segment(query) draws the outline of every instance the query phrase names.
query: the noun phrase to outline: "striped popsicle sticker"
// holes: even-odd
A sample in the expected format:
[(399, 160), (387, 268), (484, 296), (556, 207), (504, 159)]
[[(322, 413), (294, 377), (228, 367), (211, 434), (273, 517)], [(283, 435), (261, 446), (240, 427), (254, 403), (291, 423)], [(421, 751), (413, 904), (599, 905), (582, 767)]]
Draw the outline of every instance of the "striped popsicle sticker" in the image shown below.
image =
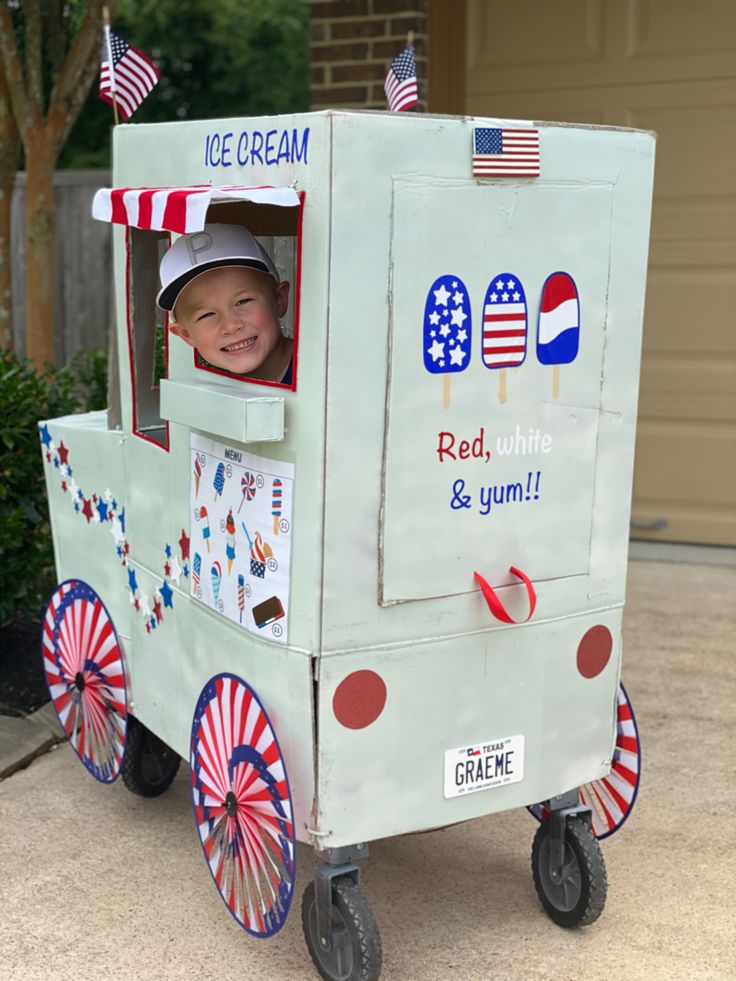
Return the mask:
[(273, 527), (274, 534), (278, 534), (279, 530), (279, 524), (282, 512), (283, 494), (283, 484), (280, 478), (274, 478), (272, 485), (272, 505)]
[(491, 281), (486, 292), (483, 311), (482, 350), (482, 361), (488, 369), (499, 369), (499, 401), (506, 402), (506, 368), (517, 367), (525, 360), (527, 349), (528, 325), (528, 313), (525, 291), (518, 277), (511, 273), (500, 273)]
[(578, 355), (580, 334), (580, 305), (577, 287), (571, 275), (565, 272), (558, 271), (550, 275), (544, 284), (541, 297), (537, 336), (537, 356), (540, 363), (553, 366), (553, 397), (557, 398), (559, 394), (559, 365), (572, 363)]

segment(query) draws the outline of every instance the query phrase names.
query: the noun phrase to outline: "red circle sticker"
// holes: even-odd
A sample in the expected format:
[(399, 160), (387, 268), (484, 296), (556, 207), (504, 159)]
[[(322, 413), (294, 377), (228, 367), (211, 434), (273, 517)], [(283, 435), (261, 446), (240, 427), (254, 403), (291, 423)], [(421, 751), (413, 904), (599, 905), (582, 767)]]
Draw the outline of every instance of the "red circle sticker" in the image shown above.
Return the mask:
[(362, 729), (372, 724), (380, 715), (384, 708), (387, 696), (386, 686), (382, 678), (372, 670), (360, 670), (350, 674), (338, 685), (333, 698), (333, 711), (339, 723), (350, 729)]
[(604, 670), (610, 658), (613, 645), (613, 639), (610, 631), (605, 625), (597, 625), (590, 628), (583, 636), (579, 644), (577, 652), (577, 667), (582, 676), (589, 679), (596, 677)]

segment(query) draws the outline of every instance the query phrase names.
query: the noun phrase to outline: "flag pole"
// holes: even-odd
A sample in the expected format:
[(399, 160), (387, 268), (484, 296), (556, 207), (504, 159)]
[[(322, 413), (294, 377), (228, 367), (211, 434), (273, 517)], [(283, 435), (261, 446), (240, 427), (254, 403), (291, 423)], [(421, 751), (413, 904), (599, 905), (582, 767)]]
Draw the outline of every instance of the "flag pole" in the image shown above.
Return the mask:
[(109, 8), (105, 5), (102, 10), (103, 18), (104, 37), (106, 46), (109, 69), (110, 81), (110, 89), (112, 97), (112, 102), (114, 114), (114, 125), (119, 125), (119, 119), (116, 95), (116, 91), (112, 50), (110, 35), (110, 21)]
[(407, 32), (406, 42), (406, 46), (413, 46), (415, 34), (412, 29)]

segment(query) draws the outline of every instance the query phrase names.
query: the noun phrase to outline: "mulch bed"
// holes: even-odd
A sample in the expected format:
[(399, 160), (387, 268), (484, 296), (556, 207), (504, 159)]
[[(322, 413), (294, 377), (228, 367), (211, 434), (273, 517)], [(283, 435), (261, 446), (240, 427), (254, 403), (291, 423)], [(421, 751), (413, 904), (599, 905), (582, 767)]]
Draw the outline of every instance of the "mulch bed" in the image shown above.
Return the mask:
[(30, 621), (18, 619), (0, 628), (0, 715), (23, 716), (39, 708), (49, 701), (49, 693), (46, 685), (42, 664), (40, 636), (41, 620)]

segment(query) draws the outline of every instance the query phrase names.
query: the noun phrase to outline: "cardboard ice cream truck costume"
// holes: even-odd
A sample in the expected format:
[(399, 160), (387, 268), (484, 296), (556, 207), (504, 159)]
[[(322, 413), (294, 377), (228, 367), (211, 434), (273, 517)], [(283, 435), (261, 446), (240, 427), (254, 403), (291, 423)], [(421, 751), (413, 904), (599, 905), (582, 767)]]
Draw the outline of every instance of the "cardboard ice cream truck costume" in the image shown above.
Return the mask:
[[(529, 806), (540, 820), (533, 850), (534, 880), (544, 908), (559, 924), (591, 923), (604, 907), (605, 871), (598, 841), (623, 823), (637, 795), (639, 746), (635, 723), (620, 680), (621, 632), (654, 150), (652, 134), (634, 130), (386, 113), (321, 112), (291, 116), (116, 127), (114, 134), (114, 189), (98, 192), (94, 215), (113, 222), (121, 422), (112, 427), (103, 412), (40, 423), (59, 581), (43, 625), (44, 661), (54, 702), (79, 758), (104, 783), (122, 773), (130, 789), (152, 795), (168, 787), (181, 756), (190, 763), (196, 825), (215, 884), (234, 917), (251, 933), (268, 937), (284, 923), (292, 898), (297, 840), (315, 846), (318, 862), (302, 905), (307, 945), (323, 978), (377, 977), (381, 946), (373, 916), (359, 891), (357, 861), (377, 838), (448, 825), (505, 809)], [(155, 303), (160, 255), (176, 235), (201, 230), (206, 222), (242, 223), (266, 246), (293, 291), (284, 329), (294, 337), (293, 378), (289, 386), (255, 382), (208, 367), (179, 338), (168, 337), (164, 370)]]

